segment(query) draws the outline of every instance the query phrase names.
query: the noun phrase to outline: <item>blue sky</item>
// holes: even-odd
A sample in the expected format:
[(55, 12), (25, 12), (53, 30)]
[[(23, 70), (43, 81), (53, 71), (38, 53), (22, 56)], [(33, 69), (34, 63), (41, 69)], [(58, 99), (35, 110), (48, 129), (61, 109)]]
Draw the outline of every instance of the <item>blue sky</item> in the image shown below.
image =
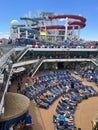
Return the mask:
[(7, 37), (9, 36), (10, 28), (10, 24), (11, 20), (15, 19), (22, 23), (24, 22), (22, 21), (20, 21), (20, 17), (24, 15), (29, 11), (32, 11), (32, 15), (34, 16), (38, 14), (36, 13), (39, 11), (44, 11), (53, 12), (57, 14), (72, 14), (79, 15), (79, 14), (83, 16), (87, 19), (86, 23), (86, 27), (81, 30), (81, 38), (83, 38), (86, 40), (98, 40), (98, 0), (0, 0), (0, 37)]

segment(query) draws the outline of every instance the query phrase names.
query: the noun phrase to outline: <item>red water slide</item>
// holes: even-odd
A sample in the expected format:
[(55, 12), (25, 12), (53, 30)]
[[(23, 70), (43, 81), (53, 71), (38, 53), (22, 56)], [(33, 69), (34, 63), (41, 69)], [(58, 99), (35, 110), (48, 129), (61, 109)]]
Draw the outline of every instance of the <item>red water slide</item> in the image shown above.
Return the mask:
[[(69, 19), (68, 26), (68, 30), (69, 30), (73, 29), (73, 26), (75, 30), (76, 29), (80, 28), (78, 27), (82, 28), (86, 26), (85, 21), (86, 23), (86, 19), (84, 17), (76, 15), (62, 14), (64, 15), (54, 15), (49, 17), (50, 20), (57, 19), (65, 19), (65, 21), (67, 17)], [(53, 30), (51, 29), (65, 29), (66, 24), (65, 26), (63, 25), (49, 25), (45, 27), (44, 26), (40, 28), (45, 29), (46, 27), (47, 31), (49, 29)], [(37, 29), (39, 29), (38, 27)], [(71, 19), (72, 19), (72, 20), (71, 21)]]
[(60, 15), (55, 15), (48, 18), (53, 19), (64, 19), (68, 18), (77, 20), (81, 20), (80, 21), (85, 23), (86, 21), (86, 19), (84, 17), (77, 15), (64, 14)]
[[(64, 15), (56, 15), (49, 17), (50, 20), (57, 19), (64, 19), (68, 18), (69, 20), (72, 19), (72, 21), (68, 22), (68, 27), (69, 31), (71, 28), (72, 30), (74, 25), (74, 29), (78, 29), (79, 27), (82, 28), (86, 26), (85, 21), (86, 23), (86, 19), (84, 17), (76, 15), (62, 14)], [(58, 25), (54, 25), (52, 26), (46, 26), (46, 29), (63, 29), (66, 27), (64, 26)]]

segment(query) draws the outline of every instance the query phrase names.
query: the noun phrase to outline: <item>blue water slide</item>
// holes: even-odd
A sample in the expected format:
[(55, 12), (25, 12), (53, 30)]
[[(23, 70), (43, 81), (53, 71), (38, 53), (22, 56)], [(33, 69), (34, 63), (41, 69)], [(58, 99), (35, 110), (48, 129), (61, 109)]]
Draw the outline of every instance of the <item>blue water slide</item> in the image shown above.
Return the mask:
[(21, 31), (27, 31), (31, 33), (39, 34), (41, 33), (37, 30), (32, 29), (28, 28), (20, 28)]
[(23, 38), (20, 38), (20, 40), (25, 40), (27, 42), (39, 42), (39, 40), (28, 38), (27, 40), (25, 37), (21, 37)]
[(35, 18), (24, 17), (20, 17), (21, 20), (25, 20), (36, 21), (42, 20), (44, 19), (39, 17)]
[(14, 29), (17, 29), (19, 27), (25, 27), (25, 25), (12, 25), (13, 30)]
[(35, 18), (24, 17), (20, 17), (21, 20), (25, 20), (32, 21), (34, 23), (30, 25), (34, 26), (38, 25), (39, 21), (44, 19), (39, 17)]

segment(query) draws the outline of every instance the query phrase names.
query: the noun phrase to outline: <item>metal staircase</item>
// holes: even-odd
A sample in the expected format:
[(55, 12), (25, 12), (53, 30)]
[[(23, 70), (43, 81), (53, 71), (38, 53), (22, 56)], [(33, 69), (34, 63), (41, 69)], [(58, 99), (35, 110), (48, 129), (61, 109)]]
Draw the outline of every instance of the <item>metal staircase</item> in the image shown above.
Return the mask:
[(4, 54), (2, 50), (2, 48), (0, 48), (0, 56), (1, 58)]
[(11, 75), (12, 75), (13, 65), (12, 66), (11, 64), (10, 69), (9, 71), (4, 73), (4, 81), (2, 87), (0, 91), (0, 114), (1, 114), (4, 108), (3, 105), (4, 107), (4, 101), (5, 93), (7, 92), (8, 88)]
[(7, 53), (0, 58), (0, 67), (2, 67), (7, 61), (10, 56), (10, 54), (11, 56), (14, 51), (14, 48), (12, 49)]
[(98, 60), (93, 58), (91, 60), (97, 67), (98, 65)]
[(40, 60), (36, 63), (31, 65), (33, 66), (30, 67), (30, 70), (28, 74), (29, 76), (33, 77), (34, 75), (37, 71), (43, 62), (43, 58), (39, 59)]
[(25, 55), (28, 50), (29, 47), (25, 47), (17, 56), (16, 55), (15, 62), (19, 62), (21, 58)]

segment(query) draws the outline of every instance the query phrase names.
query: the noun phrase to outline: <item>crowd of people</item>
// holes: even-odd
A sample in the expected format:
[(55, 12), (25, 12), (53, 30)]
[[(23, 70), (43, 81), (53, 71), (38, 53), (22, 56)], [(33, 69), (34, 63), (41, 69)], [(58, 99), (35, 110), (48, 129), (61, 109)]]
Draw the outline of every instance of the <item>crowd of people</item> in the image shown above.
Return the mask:
[(29, 43), (31, 44), (33, 48), (87, 48), (85, 49), (89, 48), (87, 49), (95, 48), (95, 50), (98, 46), (98, 41), (91, 41), (85, 42), (87, 41), (82, 42), (68, 41), (62, 42), (64, 43), (59, 44), (55, 42), (56, 43), (48, 42), (44, 42), (38, 41), (40, 42), (33, 42)]
[(81, 67), (75, 68), (74, 73), (82, 77), (83, 78), (87, 79), (87, 81), (92, 82), (94, 82), (98, 87), (98, 69), (97, 68), (93, 69), (95, 68), (91, 66), (87, 66), (89, 67), (85, 69), (86, 68)]
[(57, 114), (53, 116), (53, 122), (55, 126), (56, 129), (59, 130), (61, 129), (62, 130), (66, 128), (71, 129), (75, 129), (74, 118), (74, 112), (77, 107), (78, 103), (82, 101), (83, 99), (87, 99), (92, 96), (97, 96), (98, 94), (98, 92), (92, 87), (87, 85), (83, 85), (81, 81), (73, 77), (69, 72), (70, 71), (58, 70), (53, 71), (49, 72), (43, 72), (42, 75), (36, 78), (32, 79), (34, 84), (32, 85), (34, 86), (29, 86), (29, 87), (21, 91), (21, 93), (27, 96), (30, 100), (34, 100), (38, 106), (43, 108), (48, 109), (53, 102), (60, 96), (62, 96), (61, 101), (59, 101), (56, 110)]
[(23, 130), (21, 129), (31, 130), (32, 127), (34, 123), (33, 124), (33, 120), (31, 114), (30, 115), (29, 111), (27, 111), (26, 114), (23, 119), (18, 122), (19, 123), (13, 122), (15, 123), (11, 125), (8, 130)]

